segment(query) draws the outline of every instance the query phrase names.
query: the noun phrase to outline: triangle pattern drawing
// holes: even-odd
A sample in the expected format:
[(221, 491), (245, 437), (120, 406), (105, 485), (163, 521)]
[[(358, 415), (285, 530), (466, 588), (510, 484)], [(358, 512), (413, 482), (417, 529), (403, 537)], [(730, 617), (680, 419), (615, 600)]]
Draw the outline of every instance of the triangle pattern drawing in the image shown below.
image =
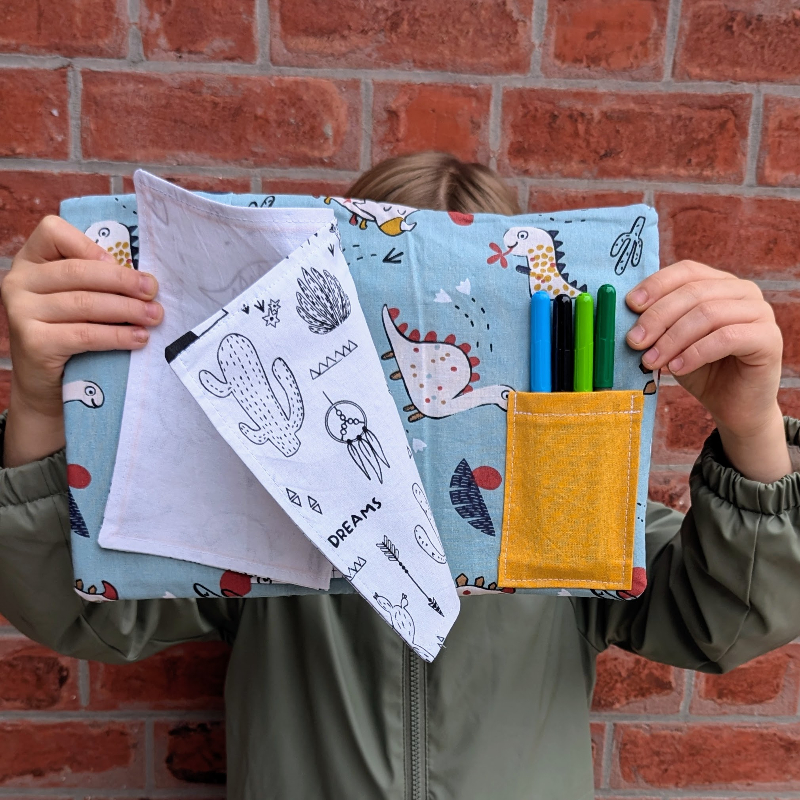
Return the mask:
[(332, 356), (327, 356), (324, 362), (319, 362), (317, 369), (311, 368), (310, 373), (312, 380), (318, 378), (354, 351), (359, 346), (354, 342), (348, 339), (348, 342), (340, 348), (335, 350)]

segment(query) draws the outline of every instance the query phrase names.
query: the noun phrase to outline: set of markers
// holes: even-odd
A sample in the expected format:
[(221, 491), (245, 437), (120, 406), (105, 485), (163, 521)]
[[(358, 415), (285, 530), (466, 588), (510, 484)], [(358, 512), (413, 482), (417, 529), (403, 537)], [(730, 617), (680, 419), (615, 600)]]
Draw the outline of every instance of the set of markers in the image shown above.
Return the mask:
[(585, 291), (576, 297), (574, 312), (572, 298), (562, 294), (551, 301), (547, 292), (538, 290), (531, 298), (531, 392), (587, 391), (613, 389), (614, 378), (615, 315), (616, 291), (612, 285), (606, 284), (599, 288), (597, 296), (597, 313), (595, 321), (593, 297)]

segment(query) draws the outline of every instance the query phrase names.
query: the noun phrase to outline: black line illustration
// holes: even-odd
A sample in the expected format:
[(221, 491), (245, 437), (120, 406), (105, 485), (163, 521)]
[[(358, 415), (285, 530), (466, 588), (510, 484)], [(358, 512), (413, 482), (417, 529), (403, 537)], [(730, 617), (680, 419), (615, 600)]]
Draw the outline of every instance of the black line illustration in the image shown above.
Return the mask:
[(249, 202), (247, 207), (259, 207), (263, 208), (268, 207), (272, 207), (275, 201), (275, 196), (269, 195), (264, 197), (260, 204), (255, 200)]
[(435, 598), (428, 596), (424, 589), (423, 589), (400, 559), (400, 555), (398, 549), (388, 537), (384, 536), (382, 542), (376, 543), (376, 545), (390, 561), (396, 562), (401, 569), (406, 573), (412, 582), (426, 598), (429, 606), (441, 616), (444, 616)]
[(86, 538), (90, 536), (87, 526), (74, 498), (72, 492), (68, 489), (68, 504), (70, 524), (72, 532), (79, 536)]
[(383, 263), (397, 265), (402, 263), (402, 257), (405, 253), (403, 251), (395, 252), (393, 246), (388, 253), (383, 257), (382, 261)]
[(641, 236), (646, 220), (645, 216), (638, 216), (629, 232), (622, 233), (617, 237), (612, 245), (610, 253), (611, 258), (616, 257), (615, 271), (616, 275), (622, 275), (629, 265), (637, 267), (640, 262), (643, 250), (643, 242)]
[(322, 515), (321, 507), (318, 501), (314, 498), (309, 495), (307, 497), (310, 509)]
[[(280, 307), (280, 300), (274, 300), (270, 299), (266, 307), (266, 311), (262, 317), (265, 322), (267, 327), (271, 326), (275, 328), (280, 321), (278, 314)], [(262, 313), (265, 309), (265, 305), (263, 301), (255, 302), (255, 305)]]
[(449, 492), (451, 501), (457, 513), (473, 527), (485, 534), (491, 536), (495, 536), (495, 530), (485, 502), (469, 465), (466, 459), (462, 459), (457, 466), (451, 478)]
[(381, 484), (383, 480), (382, 463), (388, 468), (390, 466), (379, 440), (367, 427), (367, 417), (362, 408), (352, 401), (343, 400), (333, 403), (327, 394), (323, 393), (331, 405), (325, 416), (325, 427), (331, 437), (336, 441), (347, 444), (347, 448), (351, 458), (367, 478), (371, 480), (370, 468)]
[(199, 379), (202, 386), (217, 397), (224, 398), (232, 394), (242, 409), (256, 426), (252, 427), (242, 422), (238, 425), (240, 432), (251, 442), (259, 445), (269, 441), (286, 457), (290, 457), (296, 453), (301, 444), (297, 434), (304, 421), (304, 404), (297, 382), (290, 368), (282, 358), (274, 358), (271, 369), (274, 377), (286, 396), (286, 411), (276, 397), (259, 356), (252, 342), (241, 334), (233, 333), (225, 336), (220, 343), (217, 354), (218, 363), (223, 374), (222, 381), (206, 369), (199, 372)]
[(353, 564), (352, 566), (348, 567), (347, 573), (342, 575), (345, 579), (352, 581), (361, 570), (367, 563), (366, 559), (361, 556), (359, 556)]
[(90, 408), (98, 408), (102, 406), (104, 402), (104, 394), (100, 386), (96, 382), (85, 380), (76, 380), (64, 384), (62, 388), (62, 399), (63, 403), (78, 401)]
[(435, 561), (442, 564), (447, 563), (445, 551), (440, 538), (428, 500), (421, 486), (415, 482), (412, 486), (412, 491), (416, 500), (431, 526), (431, 531), (426, 530), (422, 525), (415, 526), (415, 539), (422, 550)]
[(302, 268), (303, 279), (296, 279), (301, 290), (296, 293), (298, 314), (308, 326), (311, 332), (319, 334), (329, 333), (344, 322), (349, 316), (351, 309), (350, 301), (337, 278), (325, 269), (322, 273), (314, 268)]
[(310, 368), (310, 375), (312, 380), (316, 379), (353, 352), (359, 346), (354, 342), (350, 339), (346, 344), (335, 350), (333, 356), (327, 356), (324, 362), (319, 362), (318, 369)]
[(302, 503), (298, 493), (288, 488), (286, 490), (288, 498), (291, 502), (299, 507), (302, 507)]
[(244, 313), (249, 314), (250, 308), (248, 304), (244, 303), (241, 308), (241, 309)]

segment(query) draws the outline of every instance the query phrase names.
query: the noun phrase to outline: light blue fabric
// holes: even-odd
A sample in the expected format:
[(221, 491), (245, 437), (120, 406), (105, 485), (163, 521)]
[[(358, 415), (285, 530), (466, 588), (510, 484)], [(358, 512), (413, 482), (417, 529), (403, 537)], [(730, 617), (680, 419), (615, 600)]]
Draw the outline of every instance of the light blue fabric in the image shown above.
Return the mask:
[[(656, 401), (654, 376), (641, 370), (639, 354), (627, 347), (623, 338), (636, 318), (623, 303), (626, 292), (658, 267), (657, 213), (646, 205), (510, 217), (494, 215), (463, 215), (420, 210), (410, 212), (380, 204), (355, 205), (332, 198), (250, 195), (212, 195), (216, 201), (244, 206), (307, 207), (327, 203), (336, 211), (343, 247), (377, 351), (386, 355), (382, 362), (389, 387), (399, 411), (445, 546), (454, 579), (484, 588), (496, 581), (502, 524), (505, 459), (506, 413), (501, 406), (505, 387), (529, 391), (529, 312), (531, 292), (542, 282), (529, 275), (528, 249), (540, 255), (551, 245), (559, 271), (575, 287), (595, 294), (602, 283), (613, 283), (618, 291), (615, 389), (642, 389), (645, 394), (638, 484), (634, 568), (644, 568), (644, 525), (652, 432)], [(312, 592), (299, 587), (242, 580), (241, 576), (186, 562), (101, 549), (97, 541), (113, 470), (130, 357), (127, 352), (86, 353), (69, 360), (64, 381), (92, 381), (102, 388), (103, 405), (96, 409), (83, 402), (66, 402), (67, 457), (71, 467), (74, 576), (85, 586), (109, 584), (119, 598), (237, 594), (253, 596)], [(409, 409), (415, 387), (406, 359), (392, 355), (384, 321), (388, 319), (403, 334), (404, 346), (413, 351), (416, 337), (433, 345), (426, 354), (436, 359), (435, 347), (461, 346), (471, 360), (475, 378), (459, 403), (477, 406), (439, 419), (431, 416), (438, 397), (417, 397), (417, 408)], [(62, 203), (61, 216), (112, 248), (127, 231), (136, 261), (136, 196), (73, 198)], [(227, 292), (231, 299), (244, 289), (233, 274)], [(352, 591), (346, 580), (332, 581), (331, 592)], [(100, 232), (105, 221), (119, 222), (104, 240)], [(587, 590), (571, 590), (574, 595), (592, 595)], [(551, 293), (562, 278), (554, 276)]]

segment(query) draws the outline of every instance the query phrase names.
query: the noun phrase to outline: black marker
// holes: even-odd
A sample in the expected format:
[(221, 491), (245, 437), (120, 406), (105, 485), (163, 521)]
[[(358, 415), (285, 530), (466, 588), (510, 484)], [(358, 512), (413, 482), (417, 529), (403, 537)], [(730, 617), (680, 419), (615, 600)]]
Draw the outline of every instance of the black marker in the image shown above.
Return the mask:
[(554, 301), (552, 346), (553, 350), (552, 373), (552, 392), (573, 391), (574, 378), (573, 373), (573, 314), (571, 297), (564, 295), (558, 295)]

